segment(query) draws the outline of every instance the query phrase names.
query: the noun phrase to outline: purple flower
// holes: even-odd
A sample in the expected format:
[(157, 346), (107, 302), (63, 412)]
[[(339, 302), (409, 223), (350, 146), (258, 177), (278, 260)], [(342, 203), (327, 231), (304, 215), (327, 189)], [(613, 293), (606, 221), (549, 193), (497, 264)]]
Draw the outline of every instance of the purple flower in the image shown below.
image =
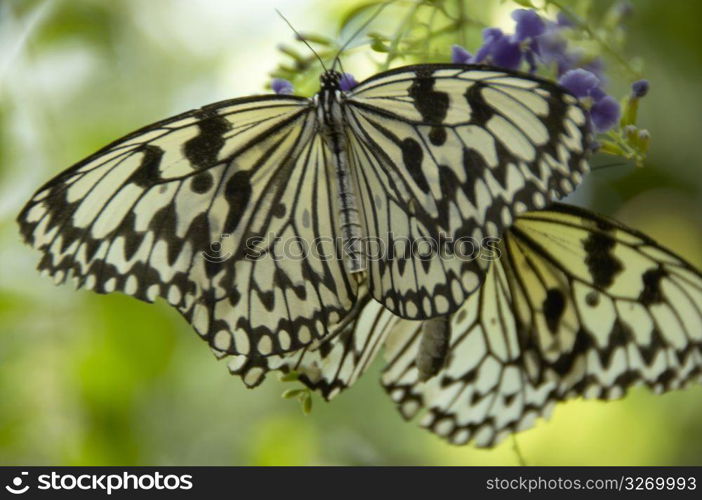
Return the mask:
[(620, 105), (612, 96), (605, 96), (594, 104), (590, 112), (591, 120), (597, 132), (605, 132), (610, 129), (616, 124), (620, 117)]
[(478, 63), (484, 62), (487, 57), (493, 52), (495, 43), (500, 40), (504, 36), (502, 31), (498, 28), (487, 28), (482, 31), (483, 44), (474, 57), (473, 62)]
[(529, 38), (534, 38), (543, 34), (546, 30), (546, 26), (543, 20), (535, 11), (527, 9), (517, 9), (512, 12), (511, 16), (516, 22), (515, 34), (513, 36), (513, 40), (517, 42), (521, 42)]
[(589, 95), (593, 100), (595, 102), (600, 100), (606, 96), (606, 94), (604, 90), (600, 87), (596, 87), (591, 90)]
[(494, 42), (491, 56), (493, 64), (500, 67), (513, 70), (517, 70), (521, 64), (523, 54), (519, 43), (511, 40), (510, 37), (504, 36)]
[(339, 83), (340, 89), (343, 91), (348, 91), (354, 88), (358, 83), (353, 76), (349, 73), (342, 73)]
[[(483, 44), (473, 57), (465, 48), (458, 45), (452, 47), (451, 55), (453, 63), (479, 63), (486, 62), (505, 69), (518, 70), (524, 62), (532, 74), (541, 66), (556, 66), (560, 84), (584, 102), (585, 107), (589, 109), (589, 117), (594, 130), (601, 133), (609, 130), (619, 122), (622, 112), (619, 102), (604, 91), (604, 85), (606, 81), (603, 58), (587, 58), (583, 52), (576, 49), (569, 49), (568, 42), (563, 31), (576, 25), (573, 20), (560, 12), (555, 22), (542, 19), (535, 10), (518, 9), (512, 12), (512, 18), (516, 21), (515, 34), (506, 34), (497, 28), (489, 28), (482, 30)], [(645, 79), (632, 84), (632, 99), (643, 97), (648, 92), (649, 84)], [(600, 147), (595, 143), (594, 148)], [(622, 121), (626, 123), (626, 116)]]
[(279, 78), (274, 78), (271, 84), (271, 88), (276, 94), (283, 95), (288, 95), (293, 94), (293, 87), (291, 83), (287, 80)]
[(543, 64), (548, 65), (553, 63), (557, 63), (558, 74), (561, 75), (575, 67), (579, 59), (578, 55), (567, 52), (567, 40), (560, 34), (558, 29), (554, 28), (547, 31), (547, 32), (535, 39), (535, 43), (534, 50)]
[(590, 96), (592, 91), (596, 89), (601, 81), (591, 72), (580, 68), (567, 71), (559, 80), (559, 84), (573, 93), (576, 97), (581, 98)]
[(472, 55), (466, 50), (462, 47), (458, 45), (453, 45), (451, 51), (452, 58), (452, 62), (458, 64), (469, 64), (472, 60)]
[(500, 38), (505, 35), (500, 28), (485, 28), (482, 32), (482, 36), (484, 43), (490, 43)]
[(520, 66), (522, 59), (522, 50), (519, 43), (513, 41), (498, 28), (488, 28), (483, 31), (483, 45), (478, 51), (472, 61), (476, 63), (487, 62), (503, 68), (516, 70)]
[(631, 87), (632, 91), (632, 96), (635, 98), (642, 98), (648, 93), (649, 89), (649, 84), (648, 80), (643, 79), (633, 83)]

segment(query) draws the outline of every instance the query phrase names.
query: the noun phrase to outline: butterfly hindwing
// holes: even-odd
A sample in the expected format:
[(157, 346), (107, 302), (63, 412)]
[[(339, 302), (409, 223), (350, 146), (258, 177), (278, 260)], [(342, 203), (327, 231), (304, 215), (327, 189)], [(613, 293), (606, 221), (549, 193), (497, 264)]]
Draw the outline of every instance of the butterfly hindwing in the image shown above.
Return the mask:
[[(307, 98), (272, 96), (240, 99), (215, 104), (157, 123), (122, 138), (54, 178), (35, 194), (18, 218), (25, 241), (44, 252), (40, 266), (60, 283), (73, 276), (79, 285), (102, 293), (120, 291), (150, 302), (161, 296), (178, 309), (217, 350), (258, 357), (297, 349), (326, 334), (354, 305), (356, 284), (348, 278), (340, 259), (310, 259), (299, 246), (314, 241), (332, 241), (336, 233), (336, 195), (330, 173), (331, 154), (316, 132), (315, 114)], [(295, 255), (285, 258), (284, 251)]]
[(416, 363), (421, 328), (414, 322), (397, 322), (386, 343), (388, 364), (382, 382), (406, 419), (423, 412), (421, 424), (456, 445), (472, 441), (478, 446), (492, 446), (510, 433), (530, 428), (539, 416), (547, 416), (557, 402), (574, 397), (613, 399), (623, 396), (630, 387), (642, 384), (659, 393), (702, 379), (702, 274), (643, 234), (582, 209), (557, 204), (546, 210), (517, 215), (513, 228), (507, 231), (500, 249), (502, 256), (491, 264), (484, 284), (451, 317), (451, 341), (446, 366), (427, 382), (420, 382)]
[[(621, 224), (576, 207), (557, 205), (552, 210), (530, 213), (518, 219), (506, 242), (510, 274), (518, 279), (511, 279), (515, 310), (521, 323), (529, 326), (531, 333), (527, 347), (537, 349), (539, 362), (545, 367), (557, 367), (578, 383), (569, 389), (585, 396), (608, 399), (621, 396), (632, 383), (642, 383), (659, 393), (676, 388), (702, 374), (702, 277), (692, 266), (648, 237)], [(532, 377), (539, 377), (542, 370), (535, 367)]]
[(383, 374), (382, 383), (404, 417), (409, 420), (422, 413), (420, 424), (456, 445), (472, 441), (478, 446), (491, 446), (507, 433), (529, 427), (553, 402), (554, 382), (546, 380), (533, 383), (524, 376), (518, 326), (510, 310), (510, 292), (504, 281), (504, 271), (499, 263), (494, 263), (489, 269), (484, 283), (450, 319), (451, 341), (445, 367), (427, 381), (420, 381), (416, 361), (420, 343), (421, 327), (414, 322), (399, 323), (389, 336), (388, 347), (385, 354), (388, 364)]
[(231, 355), (226, 358), (230, 372), (240, 377), (248, 387), (254, 387), (261, 383), (268, 373), (274, 371), (285, 373), (295, 372), (299, 377), (299, 381), (328, 400), (355, 383), (371, 364), (380, 350), (394, 324), (402, 320), (391, 313), (376, 301), (372, 300), (365, 291), (359, 297), (359, 304), (365, 304), (347, 316), (345, 323), (327, 337), (295, 352), (258, 359), (252, 359), (242, 355)]
[(408, 319), (421, 319), (455, 311), (482, 282), (486, 265), (475, 257), (485, 237), (499, 237), (517, 214), (536, 209), (571, 192), (588, 170), (587, 158), (591, 141), (586, 115), (577, 100), (557, 85), (525, 74), (481, 66), (434, 64), (400, 68), (376, 75), (355, 87), (344, 102), (351, 161), (355, 172), (368, 240), (381, 242), (369, 264), (370, 293), (393, 312)]

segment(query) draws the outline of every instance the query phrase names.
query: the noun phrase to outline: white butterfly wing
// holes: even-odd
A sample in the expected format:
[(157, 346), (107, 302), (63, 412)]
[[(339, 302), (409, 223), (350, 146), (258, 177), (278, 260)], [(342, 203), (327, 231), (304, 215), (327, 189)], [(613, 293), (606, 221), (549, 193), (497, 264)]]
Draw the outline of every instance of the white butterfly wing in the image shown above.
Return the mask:
[(552, 210), (531, 213), (519, 218), (506, 241), (511, 286), (514, 306), (519, 322), (530, 329), (531, 334), (525, 347), (539, 352), (528, 375), (537, 379), (547, 369), (557, 370), (564, 379), (579, 382), (571, 388), (561, 387), (561, 394), (566, 395), (569, 389), (585, 396), (608, 399), (622, 396), (632, 383), (643, 383), (658, 393), (677, 388), (690, 380), (696, 380), (702, 371), (702, 276), (692, 266), (645, 235), (613, 221), (576, 207), (557, 205)]
[(702, 377), (702, 275), (687, 263), (642, 234), (584, 210), (557, 204), (550, 209), (517, 216), (514, 226), (505, 234), (501, 258), (490, 266), (484, 285), (451, 317), (451, 345), (446, 366), (434, 377), (420, 383), (415, 360), (419, 344), (420, 328), (415, 322), (398, 322), (388, 338), (386, 356), (389, 362), (382, 383), (406, 419), (422, 413), (421, 424), (456, 445), (472, 441), (478, 446), (492, 446), (509, 434), (532, 427), (539, 416), (548, 416), (556, 402), (575, 397), (610, 399), (622, 397), (631, 386), (643, 384), (657, 392), (679, 388)]
[(258, 359), (253, 359), (240, 355), (231, 355), (226, 358), (230, 372), (240, 377), (247, 386), (252, 388), (261, 383), (269, 372), (274, 371), (285, 373), (296, 372), (299, 376), (299, 381), (328, 400), (355, 383), (371, 364), (379, 352), (394, 324), (402, 320), (388, 311), (384, 307), (364, 293), (359, 299), (359, 305), (364, 304), (357, 314), (353, 312), (347, 316), (347, 322), (336, 331), (320, 341), (294, 352)]
[(120, 291), (150, 302), (161, 296), (178, 309), (207, 341), (217, 350), (257, 357), (295, 350), (327, 334), (353, 306), (357, 284), (349, 279), (339, 258), (311, 258), (306, 244), (321, 240), (323, 252), (334, 252), (333, 239), (338, 230), (333, 179), (329, 178), (331, 154), (317, 133), (314, 109), (309, 100), (295, 97), (267, 96), (220, 102), (146, 127), (115, 142), (51, 180), (35, 194), (18, 218), (25, 241), (44, 253), (39, 267), (61, 282), (73, 276), (79, 285), (102, 293)]
[[(485, 263), (472, 257), (473, 244), (451, 245), (466, 239), (479, 243), (486, 237), (499, 237), (517, 213), (540, 208), (572, 191), (588, 168), (587, 159), (590, 140), (586, 115), (576, 99), (555, 84), (528, 75), (479, 66), (433, 64), (405, 67), (376, 75), (353, 89), (344, 105), (352, 167), (357, 183), (367, 236), (386, 245), (369, 260), (369, 283), (371, 294), (393, 312), (408, 319), (422, 319), (455, 311), (481, 283), (485, 272)], [(436, 251), (450, 248), (446, 256)]]

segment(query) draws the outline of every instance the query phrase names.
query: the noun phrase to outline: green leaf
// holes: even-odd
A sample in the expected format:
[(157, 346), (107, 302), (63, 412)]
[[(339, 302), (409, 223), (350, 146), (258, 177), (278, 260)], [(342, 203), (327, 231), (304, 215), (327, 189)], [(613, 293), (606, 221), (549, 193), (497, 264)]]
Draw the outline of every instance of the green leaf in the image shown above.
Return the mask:
[(300, 33), (301, 37), (296, 36), (296, 40), (303, 41), (303, 39), (309, 43), (313, 43), (324, 46), (331, 46), (333, 42), (330, 38), (320, 35), (312, 33)]
[(347, 26), (350, 23), (356, 18), (364, 12), (369, 9), (387, 2), (374, 0), (363, 4), (360, 4), (350, 10), (345, 14), (341, 18), (339, 27), (339, 31), (344, 30)]
[(371, 38), (371, 49), (377, 52), (385, 53), (389, 52), (390, 48), (389, 49), (388, 39), (384, 36), (378, 33), (373, 32), (368, 34), (368, 37)]
[(306, 397), (301, 397), (302, 408), (303, 412), (305, 415), (309, 415), (311, 413), (312, 409), (312, 399), (311, 395), (308, 393), (304, 396)]
[(283, 400), (284, 399), (292, 399), (297, 397), (304, 393), (306, 389), (290, 389), (285, 391), (282, 395)]
[(286, 54), (297, 62), (303, 62), (306, 58), (304, 56), (294, 49), (288, 46), (282, 44), (278, 46), (278, 50), (284, 54)]

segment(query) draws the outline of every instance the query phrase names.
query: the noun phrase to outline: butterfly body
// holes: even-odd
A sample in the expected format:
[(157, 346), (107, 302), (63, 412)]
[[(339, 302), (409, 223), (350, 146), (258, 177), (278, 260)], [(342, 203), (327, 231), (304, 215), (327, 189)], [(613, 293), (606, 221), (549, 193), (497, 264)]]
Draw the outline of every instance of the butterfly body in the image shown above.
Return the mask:
[(340, 225), (342, 235), (342, 246), (346, 267), (349, 273), (361, 273), (366, 269), (362, 238), (363, 230), (356, 198), (353, 175), (348, 158), (343, 109), (343, 95), (340, 85), (341, 74), (333, 70), (329, 70), (324, 72), (320, 78), (321, 86), (320, 92), (312, 99), (317, 111), (317, 121), (327, 146), (332, 153), (334, 175), (338, 192), (338, 200)]

